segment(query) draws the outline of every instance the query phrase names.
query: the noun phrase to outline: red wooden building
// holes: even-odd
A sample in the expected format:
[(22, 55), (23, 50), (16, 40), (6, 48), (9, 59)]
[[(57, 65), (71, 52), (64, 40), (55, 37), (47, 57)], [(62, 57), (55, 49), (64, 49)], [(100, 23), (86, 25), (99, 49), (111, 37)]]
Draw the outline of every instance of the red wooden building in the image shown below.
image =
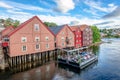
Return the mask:
[(68, 25), (61, 25), (63, 26), (52, 27), (50, 28), (53, 33), (54, 33), (55, 37), (55, 44), (56, 48), (61, 48), (74, 47), (74, 34)]
[(8, 47), (9, 51), (8, 53), (10, 54), (7, 54), (11, 57), (23, 55), (32, 54), (40, 52), (44, 52), (48, 51), (53, 50), (55, 49), (54, 42), (54, 35), (43, 23), (37, 16), (35, 16), (30, 19), (26, 21), (20, 25), (15, 29), (9, 32), (9, 34), (5, 35), (6, 36), (2, 39), (7, 38), (8, 40)]
[(73, 32), (75, 36), (74, 40), (75, 38), (74, 45), (75, 43), (75, 48), (83, 47), (82, 46), (82, 36), (81, 31), (79, 26), (72, 26), (70, 27)]
[(80, 25), (80, 28), (82, 36), (82, 46), (88, 46), (92, 44), (92, 30), (90, 26), (86, 25)]

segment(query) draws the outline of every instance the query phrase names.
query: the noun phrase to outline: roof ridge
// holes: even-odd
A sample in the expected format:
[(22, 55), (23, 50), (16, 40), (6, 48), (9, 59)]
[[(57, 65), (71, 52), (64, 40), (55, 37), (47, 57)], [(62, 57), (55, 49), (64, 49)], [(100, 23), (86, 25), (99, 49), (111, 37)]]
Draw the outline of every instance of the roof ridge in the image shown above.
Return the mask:
[(10, 36), (15, 33), (15, 32), (23, 27), (25, 26), (23, 25), (25, 25), (37, 16), (33, 16), (33, 17), (29, 19), (22, 23), (10, 33), (7, 35)]

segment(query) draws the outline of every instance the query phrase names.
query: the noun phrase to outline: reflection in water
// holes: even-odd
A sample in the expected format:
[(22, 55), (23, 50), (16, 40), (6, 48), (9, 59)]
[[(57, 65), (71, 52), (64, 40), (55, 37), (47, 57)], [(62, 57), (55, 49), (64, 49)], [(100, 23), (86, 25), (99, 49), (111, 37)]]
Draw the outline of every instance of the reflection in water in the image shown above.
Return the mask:
[[(120, 80), (120, 39), (111, 39), (109, 40), (113, 42), (109, 43), (104, 43), (99, 46), (95, 46), (91, 47), (88, 51), (91, 51), (97, 55), (98, 55), (98, 61), (94, 63), (82, 70), (79, 70), (75, 68), (65, 65), (58, 64), (54, 61), (51, 62), (43, 65), (36, 68), (33, 68), (34, 66), (38, 64), (39, 63), (34, 63), (30, 69), (29, 66), (25, 66), (29, 68), (26, 72), (22, 66), (19, 67), (21, 68), (16, 68), (16, 70), (22, 69), (21, 72), (14, 73), (14, 74), (9, 71), (9, 72), (0, 73), (0, 80)], [(110, 39), (108, 39), (102, 39), (106, 41)]]
[(53, 78), (55, 71), (55, 62), (51, 62), (51, 63), (48, 64), (50, 65), (44, 65), (40, 67), (33, 69), (32, 69), (28, 71), (23, 72), (14, 74), (15, 75), (10, 75), (12, 76), (8, 79), (11, 80), (37, 80), (35, 79), (40, 80), (51, 80)]

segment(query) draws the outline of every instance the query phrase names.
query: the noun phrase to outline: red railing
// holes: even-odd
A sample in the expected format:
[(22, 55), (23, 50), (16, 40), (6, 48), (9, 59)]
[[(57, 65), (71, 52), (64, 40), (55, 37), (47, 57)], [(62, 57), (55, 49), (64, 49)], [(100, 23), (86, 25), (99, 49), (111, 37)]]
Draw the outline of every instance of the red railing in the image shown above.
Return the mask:
[(2, 47), (7, 47), (8, 46), (8, 42), (2, 42)]

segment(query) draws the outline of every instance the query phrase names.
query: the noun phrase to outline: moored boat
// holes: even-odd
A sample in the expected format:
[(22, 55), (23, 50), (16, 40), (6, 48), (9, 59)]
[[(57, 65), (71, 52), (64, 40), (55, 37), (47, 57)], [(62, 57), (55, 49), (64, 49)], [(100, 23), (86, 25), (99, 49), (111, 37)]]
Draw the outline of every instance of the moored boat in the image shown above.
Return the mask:
[(67, 64), (67, 65), (81, 69), (82, 69), (93, 63), (98, 60), (97, 54), (96, 56), (95, 54), (88, 52), (90, 53), (86, 52), (82, 52), (78, 54), (67, 54), (65, 58), (63, 57), (58, 57), (58, 63), (60, 63)]

